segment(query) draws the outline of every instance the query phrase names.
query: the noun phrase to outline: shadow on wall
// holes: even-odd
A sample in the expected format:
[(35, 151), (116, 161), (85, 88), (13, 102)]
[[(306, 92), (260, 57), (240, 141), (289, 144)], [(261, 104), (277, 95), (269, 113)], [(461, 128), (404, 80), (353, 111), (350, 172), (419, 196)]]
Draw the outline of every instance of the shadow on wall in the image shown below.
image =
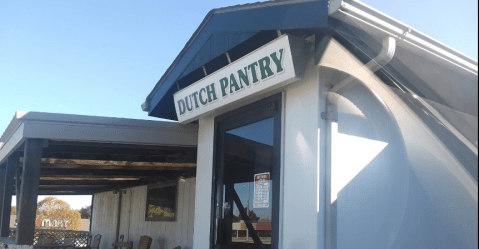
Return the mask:
[(444, 161), (444, 150), (434, 138), (433, 132), (416, 123), (415, 119), (405, 117), (397, 122), (406, 122), (407, 130), (399, 131), (422, 135), (408, 137), (398, 132), (373, 96), (358, 84), (348, 91), (338, 103), (338, 123), (332, 124), (332, 172), (331, 180), (332, 248), (477, 248), (477, 199), (471, 198), (467, 189), (454, 172), (456, 161)]
[(166, 249), (165, 246), (165, 239), (159, 238), (158, 238), (157, 242), (158, 240), (158, 245), (160, 249)]

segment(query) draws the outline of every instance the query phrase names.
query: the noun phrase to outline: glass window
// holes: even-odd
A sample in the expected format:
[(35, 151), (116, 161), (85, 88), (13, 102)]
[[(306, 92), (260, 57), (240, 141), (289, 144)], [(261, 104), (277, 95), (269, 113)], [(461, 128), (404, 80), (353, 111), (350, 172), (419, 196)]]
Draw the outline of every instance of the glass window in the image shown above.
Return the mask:
[(145, 221), (176, 221), (177, 203), (177, 183), (176, 182), (172, 183), (155, 185), (148, 186), (147, 195), (146, 208)]
[(216, 118), (215, 123), (217, 131), (216, 140), (217, 146), (214, 191), (215, 198), (213, 205), (216, 209), (212, 220), (213, 232), (210, 236), (212, 248), (219, 249), (229, 248), (240, 249), (260, 248), (265, 249), (278, 249), (279, 213), (279, 197), (281, 122), (281, 95), (278, 94), (225, 114)]

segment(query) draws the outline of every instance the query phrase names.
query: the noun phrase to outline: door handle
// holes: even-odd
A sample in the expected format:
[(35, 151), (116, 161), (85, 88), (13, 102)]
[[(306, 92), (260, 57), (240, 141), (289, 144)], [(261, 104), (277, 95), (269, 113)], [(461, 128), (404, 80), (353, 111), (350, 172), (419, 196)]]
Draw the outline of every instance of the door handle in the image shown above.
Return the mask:
[(230, 202), (224, 202), (223, 205), (223, 209), (222, 216), (223, 220), (226, 216), (226, 214), (230, 212), (231, 207)]

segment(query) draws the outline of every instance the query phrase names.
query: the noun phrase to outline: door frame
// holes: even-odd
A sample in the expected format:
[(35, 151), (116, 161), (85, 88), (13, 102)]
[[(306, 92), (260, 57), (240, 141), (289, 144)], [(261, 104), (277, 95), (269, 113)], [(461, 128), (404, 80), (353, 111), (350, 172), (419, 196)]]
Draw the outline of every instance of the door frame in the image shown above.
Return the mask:
[(276, 179), (272, 187), (272, 212), (271, 249), (279, 249), (280, 219), (283, 176), (282, 161), (283, 140), (284, 94), (285, 93), (281, 92), (215, 117), (214, 124), (214, 141), (213, 156), (212, 179), (210, 230), (210, 249), (216, 249), (217, 233), (216, 229), (219, 223), (217, 216), (221, 217), (223, 193), (218, 189), (222, 189), (223, 182), (222, 177), (224, 168), (223, 161), (223, 146), (224, 138), (223, 134), (228, 130), (234, 129), (249, 124), (273, 117), (274, 119), (273, 150), (273, 163), (276, 170), (271, 174), (272, 179)]

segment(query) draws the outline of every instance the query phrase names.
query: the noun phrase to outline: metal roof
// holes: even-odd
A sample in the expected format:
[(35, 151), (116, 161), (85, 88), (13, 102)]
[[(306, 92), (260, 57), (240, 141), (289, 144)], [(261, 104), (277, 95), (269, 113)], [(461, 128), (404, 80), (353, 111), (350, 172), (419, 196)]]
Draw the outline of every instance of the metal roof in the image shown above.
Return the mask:
[(0, 166), (13, 153), (23, 153), (25, 139), (43, 139), (39, 194), (91, 194), (108, 190), (135, 186), (175, 179), (179, 177), (188, 177), (196, 175), (196, 161), (198, 130), (198, 126), (194, 124), (184, 125), (167, 121), (154, 121), (79, 115), (17, 111), (14, 117), (0, 139)]
[(169, 119), (176, 120), (172, 95), (181, 87), (188, 85), (175, 84), (178, 80), (221, 55), (261, 31), (278, 29), (287, 32), (298, 30), (329, 30), (345, 37), (357, 46), (371, 58), (375, 57), (381, 50), (382, 39), (387, 36), (391, 36), (398, 40), (396, 52), (393, 59), (386, 68), (398, 78), (409, 85), (410, 89), (417, 89), (416, 93), (426, 98), (458, 111), (471, 115), (477, 119), (477, 79), (478, 65), (477, 61), (410, 27), (356, 0), (333, 0), (329, 1), (273, 1), (241, 5), (211, 10), (180, 53), (150, 93), (142, 107), (149, 115)]
[[(288, 30), (326, 26), (328, 22), (328, 1), (269, 1), (228, 7), (211, 10), (207, 15), (176, 58), (148, 96), (143, 107), (143, 111), (148, 111), (149, 115), (173, 120), (177, 117), (166, 116), (164, 113), (160, 114), (160, 108), (172, 108), (172, 94), (177, 90), (175, 83), (178, 79), (216, 57), (261, 31), (266, 30)], [(208, 51), (201, 50), (209, 41), (215, 46), (208, 46)]]

